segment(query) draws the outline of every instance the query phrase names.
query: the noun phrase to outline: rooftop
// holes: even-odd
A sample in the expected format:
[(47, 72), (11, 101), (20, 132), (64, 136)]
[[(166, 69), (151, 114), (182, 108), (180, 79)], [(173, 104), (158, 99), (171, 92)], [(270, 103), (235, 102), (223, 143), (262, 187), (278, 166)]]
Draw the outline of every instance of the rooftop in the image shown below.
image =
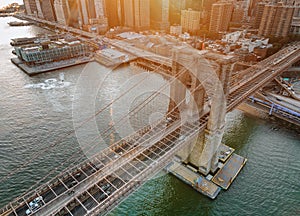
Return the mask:
[(117, 50), (109, 48), (105, 49), (97, 51), (97, 54), (99, 54), (103, 55), (112, 59), (116, 59), (126, 56), (125, 54)]

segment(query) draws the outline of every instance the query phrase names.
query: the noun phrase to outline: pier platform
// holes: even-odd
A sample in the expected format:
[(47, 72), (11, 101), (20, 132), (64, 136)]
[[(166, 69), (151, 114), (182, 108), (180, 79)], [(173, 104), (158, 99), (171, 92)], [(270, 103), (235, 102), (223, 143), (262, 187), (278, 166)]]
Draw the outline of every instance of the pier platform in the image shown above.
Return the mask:
[(246, 163), (247, 159), (234, 153), (233, 153), (229, 159), (226, 162), (223, 167), (222, 166), (213, 178), (212, 177), (212, 182), (227, 190), (233, 181), (237, 176)]
[(221, 189), (221, 188), (212, 182), (208, 180), (203, 176), (199, 174), (194, 172), (182, 164), (176, 161), (174, 161), (166, 168), (167, 172), (172, 174), (187, 184), (191, 186), (197, 191), (207, 196), (212, 199), (215, 199), (219, 193)]
[(11, 61), (13, 63), (21, 69), (30, 76), (51, 71), (60, 69), (77, 65), (87, 63), (93, 60), (93, 58), (89, 57), (85, 57), (81, 58), (77, 58), (71, 59), (55, 62), (46, 63), (46, 64), (30, 66), (26, 64), (21, 60), (18, 58), (12, 58)]

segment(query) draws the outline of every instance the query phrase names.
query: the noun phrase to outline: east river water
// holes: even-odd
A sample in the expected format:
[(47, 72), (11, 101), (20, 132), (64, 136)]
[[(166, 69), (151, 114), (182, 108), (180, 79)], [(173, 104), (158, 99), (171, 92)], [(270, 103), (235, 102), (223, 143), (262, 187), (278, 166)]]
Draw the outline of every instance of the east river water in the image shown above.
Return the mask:
[[(35, 26), (23, 27), (8, 27), (7, 22), (15, 20), (14, 18), (0, 18), (0, 149), (0, 208), (4, 205), (27, 190), (46, 175), (52, 173), (48, 178), (56, 174), (62, 169), (61, 164), (71, 165), (85, 159), (83, 147), (86, 141), (96, 137), (98, 133), (102, 134), (97, 142), (100, 149), (130, 133), (130, 127), (137, 128), (160, 117), (167, 108), (167, 97), (162, 95), (154, 103), (149, 103), (147, 107), (120, 125), (113, 127), (113, 133), (105, 134), (108, 128), (118, 121), (121, 116), (130, 110), (166, 82), (161, 76), (132, 70), (127, 65), (112, 71), (97, 64), (82, 65), (30, 77), (10, 62), (12, 48), (9, 44), (11, 38), (37, 35), (46, 31)], [(160, 175), (144, 184), (142, 188), (133, 194), (116, 208), (110, 215), (292, 215), (300, 215), (300, 137), (299, 130), (278, 120), (264, 120), (248, 116), (240, 111), (236, 110), (227, 115), (226, 133), (223, 140), (228, 145), (236, 149), (237, 153), (248, 158), (248, 162), (229, 190), (220, 194), (217, 199), (213, 201), (201, 195), (174, 177), (161, 172)], [(89, 109), (91, 103), (95, 107), (95, 111), (104, 109), (95, 119), (97, 132), (88, 128), (76, 133), (66, 134), (74, 129), (74, 122), (80, 122), (92, 113)], [(126, 91), (125, 100), (118, 101), (116, 105), (106, 106), (113, 100)], [(64, 84), (58, 83), (64, 74)], [(130, 89), (138, 79), (140, 84)], [(168, 94), (168, 87), (163, 93)], [(9, 1), (1, 1), (0, 5)], [(51, 173), (57, 167), (56, 171)]]

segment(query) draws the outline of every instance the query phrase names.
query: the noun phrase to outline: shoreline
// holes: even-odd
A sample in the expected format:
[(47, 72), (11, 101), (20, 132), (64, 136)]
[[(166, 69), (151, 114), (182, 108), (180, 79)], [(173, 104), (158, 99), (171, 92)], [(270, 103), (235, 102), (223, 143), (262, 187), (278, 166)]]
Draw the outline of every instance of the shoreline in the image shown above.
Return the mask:
[(89, 63), (89, 62), (93, 61), (93, 58), (76, 58), (65, 60), (64, 60), (57, 62), (53, 62), (37, 66), (30, 67), (27, 65), (21, 60), (17, 58), (13, 58), (12, 57), (11, 62), (27, 74), (27, 75), (32, 76), (39, 74), (61, 69), (78, 65), (83, 64)]
[(270, 119), (271, 115), (270, 117), (266, 112), (261, 109), (254, 107), (250, 105), (245, 102), (244, 102), (238, 106), (237, 109), (249, 115), (263, 119)]

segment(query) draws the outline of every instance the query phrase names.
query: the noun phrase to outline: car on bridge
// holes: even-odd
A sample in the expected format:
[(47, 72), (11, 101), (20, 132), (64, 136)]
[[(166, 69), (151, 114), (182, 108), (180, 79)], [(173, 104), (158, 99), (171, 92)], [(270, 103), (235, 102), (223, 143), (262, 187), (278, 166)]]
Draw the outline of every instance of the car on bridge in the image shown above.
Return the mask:
[(185, 135), (181, 135), (178, 139), (180, 141), (187, 139), (186, 138), (186, 136)]
[(43, 205), (43, 197), (41, 196), (39, 196), (29, 203), (29, 209), (27, 209), (25, 213), (27, 214), (25, 215), (29, 215), (38, 209)]

